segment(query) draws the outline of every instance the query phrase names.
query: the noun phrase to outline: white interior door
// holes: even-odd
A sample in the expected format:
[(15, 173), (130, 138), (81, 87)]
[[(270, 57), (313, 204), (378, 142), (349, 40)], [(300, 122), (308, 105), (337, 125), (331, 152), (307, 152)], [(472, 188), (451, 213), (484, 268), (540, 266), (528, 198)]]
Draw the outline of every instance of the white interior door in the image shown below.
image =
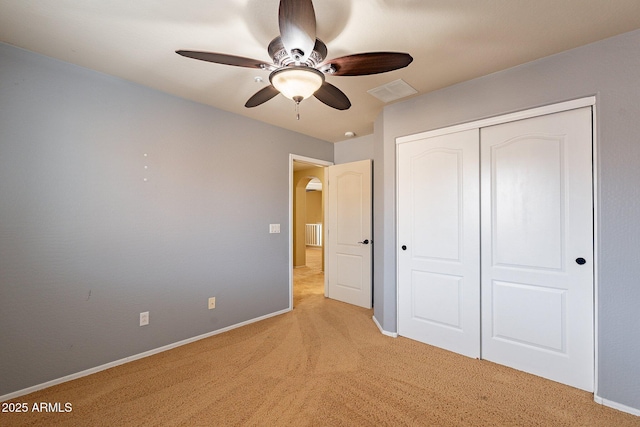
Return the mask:
[(398, 331), (400, 335), (476, 358), (480, 356), (480, 280), (479, 157), (479, 130), (475, 129), (406, 143), (398, 146), (398, 276)]
[(328, 297), (337, 300), (367, 308), (372, 308), (372, 192), (371, 159), (328, 167), (328, 218), (327, 261)]
[(593, 314), (593, 233), (591, 108), (584, 108), (490, 127), (481, 129), (482, 189), (482, 358), (593, 392), (594, 371)]

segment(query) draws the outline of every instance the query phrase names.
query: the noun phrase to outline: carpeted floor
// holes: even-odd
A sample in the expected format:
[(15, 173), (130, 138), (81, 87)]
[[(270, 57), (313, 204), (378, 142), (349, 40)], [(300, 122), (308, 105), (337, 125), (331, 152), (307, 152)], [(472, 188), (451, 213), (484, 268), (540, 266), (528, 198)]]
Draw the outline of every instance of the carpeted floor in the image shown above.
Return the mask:
[(0, 414), (0, 426), (38, 425), (117, 426), (168, 425), (225, 426), (491, 426), (640, 426), (640, 418), (595, 404), (591, 394), (485, 361), (471, 359), (403, 338), (390, 338), (381, 334), (371, 319), (372, 311), (324, 298), (321, 272), (310, 258), (309, 267), (296, 269), (294, 308), (292, 312), (44, 390), (13, 400), (31, 405), (36, 402), (71, 402), (73, 410), (68, 413)]

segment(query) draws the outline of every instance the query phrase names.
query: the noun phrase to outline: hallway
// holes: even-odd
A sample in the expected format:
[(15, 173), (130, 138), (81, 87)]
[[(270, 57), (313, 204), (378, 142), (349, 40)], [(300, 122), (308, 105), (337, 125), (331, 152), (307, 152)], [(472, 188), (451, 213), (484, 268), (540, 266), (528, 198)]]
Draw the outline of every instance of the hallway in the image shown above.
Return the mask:
[(306, 266), (294, 268), (293, 273), (294, 287), (294, 308), (312, 296), (324, 294), (324, 273), (322, 270), (322, 248), (306, 247)]

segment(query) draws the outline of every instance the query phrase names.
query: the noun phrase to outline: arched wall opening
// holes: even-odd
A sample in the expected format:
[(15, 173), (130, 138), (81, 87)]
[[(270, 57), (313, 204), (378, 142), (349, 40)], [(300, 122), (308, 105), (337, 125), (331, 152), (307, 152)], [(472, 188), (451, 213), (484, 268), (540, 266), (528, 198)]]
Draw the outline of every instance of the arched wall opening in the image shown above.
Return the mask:
[[(293, 264), (294, 268), (306, 265), (306, 250), (308, 242), (307, 235), (307, 225), (320, 225), (321, 231), (324, 223), (324, 208), (323, 193), (322, 189), (325, 188), (325, 179), (324, 168), (313, 165), (308, 165), (308, 167), (294, 171), (293, 218)], [(319, 244), (322, 250), (322, 264), (324, 267), (324, 243), (321, 238)]]

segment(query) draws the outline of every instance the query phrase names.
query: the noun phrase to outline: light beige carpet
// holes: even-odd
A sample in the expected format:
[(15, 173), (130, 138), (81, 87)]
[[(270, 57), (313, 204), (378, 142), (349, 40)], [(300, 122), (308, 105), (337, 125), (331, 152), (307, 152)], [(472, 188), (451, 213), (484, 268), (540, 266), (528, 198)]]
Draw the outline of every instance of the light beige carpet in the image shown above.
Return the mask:
[[(19, 398), (13, 402), (71, 402), (73, 410), (69, 413), (0, 414), (0, 426), (36, 425), (41, 426), (75, 425), (80, 426), (170, 426), (179, 425), (210, 426), (580, 426), (640, 426), (640, 418), (595, 404), (591, 394), (485, 361), (471, 359), (403, 338), (392, 338), (382, 335), (371, 320), (372, 311), (323, 298), (322, 272), (314, 268), (295, 269), (295, 307), (292, 312)], [(309, 266), (318, 266), (310, 259)]]

